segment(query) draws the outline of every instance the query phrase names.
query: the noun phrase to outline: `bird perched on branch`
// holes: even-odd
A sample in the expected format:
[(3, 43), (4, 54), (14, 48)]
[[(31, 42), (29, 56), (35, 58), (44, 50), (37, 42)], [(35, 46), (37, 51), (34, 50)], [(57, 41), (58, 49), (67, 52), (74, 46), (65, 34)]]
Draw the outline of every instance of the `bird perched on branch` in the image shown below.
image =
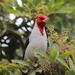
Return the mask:
[(45, 51), (46, 51), (47, 47), (47, 38), (45, 28), (46, 24), (48, 20), (48, 18), (47, 17), (43, 15), (39, 15), (35, 20), (35, 24), (31, 33), (29, 37), (26, 42), (24, 55), (23, 56), (24, 60), (30, 60), (34, 62), (38, 60), (37, 59), (34, 55), (34, 53), (33, 53), (35, 49), (39, 49)]

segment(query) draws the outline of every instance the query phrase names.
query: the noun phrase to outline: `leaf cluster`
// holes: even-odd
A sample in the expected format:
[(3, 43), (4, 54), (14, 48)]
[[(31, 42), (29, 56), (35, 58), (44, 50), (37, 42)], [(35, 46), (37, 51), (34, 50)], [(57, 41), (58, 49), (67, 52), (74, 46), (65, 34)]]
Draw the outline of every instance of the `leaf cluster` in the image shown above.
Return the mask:
[[(73, 59), (75, 58), (74, 53), (75, 55), (74, 49), (75, 51), (75, 45), (73, 44), (73, 40), (71, 44), (71, 42), (72, 38), (69, 39), (68, 34), (70, 31), (70, 29), (66, 29), (63, 33), (59, 34), (55, 31), (53, 26), (49, 26), (51, 27), (48, 27), (48, 32), (49, 36), (48, 37), (49, 48), (48, 48), (47, 52), (45, 52), (41, 50), (35, 50), (34, 53), (37, 58), (38, 58), (39, 62), (40, 65), (45, 74), (45, 75), (49, 74), (49, 75), (53, 74), (51, 75), (71, 75), (72, 73), (71, 72), (73, 71), (73, 75), (75, 74), (74, 67), (75, 62), (74, 64), (75, 60)], [(58, 37), (56, 40), (56, 35)]]

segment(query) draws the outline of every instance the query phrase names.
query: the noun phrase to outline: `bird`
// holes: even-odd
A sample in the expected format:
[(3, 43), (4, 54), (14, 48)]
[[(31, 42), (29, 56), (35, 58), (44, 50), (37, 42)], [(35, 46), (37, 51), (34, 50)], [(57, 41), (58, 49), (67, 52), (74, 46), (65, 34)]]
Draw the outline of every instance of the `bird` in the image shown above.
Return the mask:
[(35, 18), (35, 23), (30, 35), (29, 36), (26, 42), (25, 47), (24, 53), (23, 56), (23, 60), (29, 60), (33, 62), (36, 62), (38, 60), (34, 55), (34, 50), (39, 49), (44, 51), (45, 53), (47, 49), (47, 37), (45, 29), (48, 19), (48, 17), (45, 17), (47, 16), (40, 14), (42, 15), (37, 16), (36, 20)]

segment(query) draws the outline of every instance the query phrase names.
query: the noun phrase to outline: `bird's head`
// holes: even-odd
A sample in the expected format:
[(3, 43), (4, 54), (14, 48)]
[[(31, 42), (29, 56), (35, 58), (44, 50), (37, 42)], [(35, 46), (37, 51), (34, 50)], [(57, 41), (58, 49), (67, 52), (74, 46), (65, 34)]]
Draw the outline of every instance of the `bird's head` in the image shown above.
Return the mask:
[(48, 18), (47, 17), (43, 15), (40, 15), (36, 18), (36, 22), (37, 26), (39, 29), (42, 35), (44, 35), (44, 29), (48, 20)]
[(48, 18), (47, 17), (43, 15), (39, 15), (36, 19), (36, 22), (38, 26), (45, 27), (48, 20)]

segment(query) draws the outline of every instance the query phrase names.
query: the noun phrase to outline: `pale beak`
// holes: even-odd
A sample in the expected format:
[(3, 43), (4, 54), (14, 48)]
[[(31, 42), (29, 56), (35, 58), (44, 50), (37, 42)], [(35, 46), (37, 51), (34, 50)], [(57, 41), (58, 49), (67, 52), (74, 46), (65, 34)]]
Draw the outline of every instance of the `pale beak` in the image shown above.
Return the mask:
[(49, 20), (44, 19), (43, 22), (47, 22)]

